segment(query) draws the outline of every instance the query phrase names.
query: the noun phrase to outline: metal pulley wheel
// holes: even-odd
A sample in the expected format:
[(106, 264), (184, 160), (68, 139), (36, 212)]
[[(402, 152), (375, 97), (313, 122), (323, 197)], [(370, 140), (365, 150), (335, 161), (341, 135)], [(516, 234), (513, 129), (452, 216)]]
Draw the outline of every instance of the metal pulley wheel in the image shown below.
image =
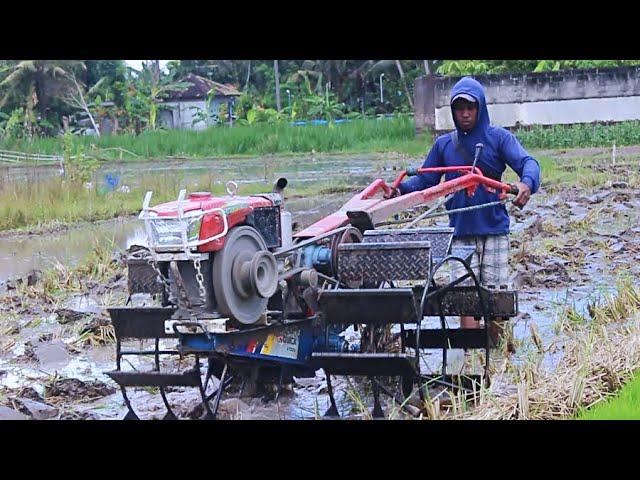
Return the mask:
[(254, 228), (247, 226), (240, 226), (230, 230), (226, 237), (223, 248), (215, 254), (212, 272), (214, 292), (219, 312), (230, 317), (243, 324), (255, 324), (266, 311), (268, 300), (276, 291), (278, 283), (278, 274), (277, 263), (272, 253), (268, 251), (263, 238)]
[(357, 228), (353, 227), (349, 227), (340, 235), (334, 236), (331, 242), (331, 260), (332, 272), (330, 272), (331, 277), (337, 274), (338, 246), (339, 244), (348, 243), (358, 243), (362, 242), (363, 234)]

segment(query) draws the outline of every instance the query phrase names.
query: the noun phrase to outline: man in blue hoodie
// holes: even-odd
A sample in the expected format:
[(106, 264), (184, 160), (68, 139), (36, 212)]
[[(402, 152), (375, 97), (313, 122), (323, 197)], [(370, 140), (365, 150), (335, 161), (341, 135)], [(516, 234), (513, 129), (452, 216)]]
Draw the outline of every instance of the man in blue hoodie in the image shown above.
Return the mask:
[[(540, 168), (538, 162), (528, 154), (513, 134), (503, 127), (491, 126), (483, 86), (472, 77), (465, 77), (456, 83), (451, 92), (450, 103), (456, 130), (448, 134), (438, 137), (426, 158), (422, 167), (439, 167), (469, 165), (473, 163), (475, 145), (481, 142), (484, 146), (476, 164), (484, 175), (499, 181), (507, 166), (511, 167), (521, 179), (515, 184), (519, 191), (513, 203), (521, 208), (525, 206), (531, 195), (538, 190), (540, 183)], [(503, 203), (493, 206), (450, 214), (450, 226), (454, 228), (454, 246), (474, 246), (476, 250), (471, 261), (471, 266), (482, 285), (489, 286), (507, 285), (509, 278), (508, 255), (509, 251), (509, 216)], [(479, 186), (470, 198), (464, 190), (456, 192), (445, 204), (448, 211), (498, 201), (498, 193), (488, 192), (484, 186)], [(399, 185), (397, 194), (404, 194), (437, 185), (441, 180), (442, 173), (424, 173), (411, 178)], [(472, 317), (461, 317), (461, 328), (478, 328), (480, 323)], [(458, 278), (465, 272), (453, 265), (452, 278)], [(460, 174), (447, 172), (444, 179), (449, 180)]]

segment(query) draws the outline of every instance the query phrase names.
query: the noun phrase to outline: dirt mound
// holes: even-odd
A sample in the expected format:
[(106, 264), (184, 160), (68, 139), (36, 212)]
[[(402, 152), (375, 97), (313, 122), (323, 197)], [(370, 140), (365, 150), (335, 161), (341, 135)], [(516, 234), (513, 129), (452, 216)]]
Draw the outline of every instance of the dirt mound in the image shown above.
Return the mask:
[(116, 388), (110, 386), (100, 381), (89, 381), (85, 382), (75, 378), (55, 378), (52, 382), (45, 386), (45, 398), (58, 397), (63, 397), (68, 401), (89, 401), (112, 394), (116, 392)]
[(61, 308), (54, 310), (58, 317), (58, 322), (61, 324), (65, 324), (77, 321), (78, 320), (83, 319), (91, 315), (91, 313), (85, 312), (64, 308)]

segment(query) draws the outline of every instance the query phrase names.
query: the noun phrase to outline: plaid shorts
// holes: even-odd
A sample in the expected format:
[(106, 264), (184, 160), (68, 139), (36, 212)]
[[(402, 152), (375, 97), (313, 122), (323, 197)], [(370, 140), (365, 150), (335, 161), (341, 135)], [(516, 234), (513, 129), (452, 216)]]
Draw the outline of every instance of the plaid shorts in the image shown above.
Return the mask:
[[(467, 247), (471, 246), (475, 246), (475, 252), (471, 258), (470, 265), (480, 283), (484, 286), (493, 286), (497, 287), (509, 284), (509, 250), (510, 244), (508, 235), (489, 235), (487, 236), (475, 236), (454, 238), (451, 248), (463, 246)], [(450, 262), (451, 268), (451, 282), (467, 273), (465, 268), (458, 262)], [(460, 285), (474, 285), (473, 280), (469, 278)]]

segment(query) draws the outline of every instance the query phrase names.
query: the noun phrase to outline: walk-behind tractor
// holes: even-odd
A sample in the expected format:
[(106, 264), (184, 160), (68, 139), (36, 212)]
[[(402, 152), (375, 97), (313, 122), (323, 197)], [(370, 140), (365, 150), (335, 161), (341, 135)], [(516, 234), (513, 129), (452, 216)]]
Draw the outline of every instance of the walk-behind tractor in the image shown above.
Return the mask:
[[(126, 307), (109, 309), (117, 339), (116, 370), (107, 373), (120, 386), (128, 411), (126, 418), (138, 418), (127, 394), (126, 387), (156, 387), (167, 409), (166, 418), (175, 418), (166, 394), (171, 387), (194, 387), (201, 393), (204, 418), (215, 418), (222, 398), (235, 376), (242, 390), (269, 376), (277, 386), (276, 397), (285, 381), (294, 377), (313, 377), (320, 368), (325, 372), (331, 406), (326, 415), (338, 415), (330, 375), (369, 376), (373, 395), (373, 417), (383, 416), (379, 393), (393, 395), (401, 404), (409, 395), (424, 395), (428, 384), (438, 383), (471, 392), (489, 381), (489, 349), (495, 346), (487, 328), (495, 318), (507, 319), (517, 314), (517, 294), (504, 286), (482, 287), (468, 264), (474, 249), (452, 249), (453, 228), (375, 229), (389, 217), (420, 205), (430, 204), (462, 189), (471, 196), (477, 187), (499, 191), (501, 200), (516, 192), (513, 186), (485, 177), (476, 166), (408, 170), (400, 174), (391, 187), (379, 178), (351, 199), (341, 209), (293, 235), (291, 216), (284, 208), (283, 191), (288, 181), (279, 178), (271, 193), (239, 197), (236, 184), (228, 183), (226, 197), (181, 191), (178, 200), (151, 207), (151, 191), (146, 194), (140, 216), (146, 227), (149, 247), (130, 252), (128, 264), (129, 293), (151, 293), (162, 299), (162, 307)], [(425, 190), (388, 199), (382, 198), (406, 176), (426, 171), (457, 172), (458, 177)], [(448, 349), (484, 349), (483, 373), (474, 375), (450, 374), (447, 370)], [(449, 328), (448, 318), (463, 315), (482, 319), (482, 329)], [(445, 264), (456, 262), (468, 272), (454, 281), (441, 281), (437, 273)], [(160, 360), (171, 357), (193, 363), (193, 367), (180, 371), (167, 370)], [(442, 352), (442, 366), (428, 373), (426, 356), (436, 349)], [(152, 350), (125, 348), (124, 341), (151, 340)], [(134, 365), (136, 355), (154, 359), (147, 369)], [(359, 334), (359, 342), (347, 342), (341, 332), (352, 329)], [(201, 361), (205, 359), (207, 368), (201, 372)], [(469, 278), (473, 286), (460, 285)], [(391, 378), (399, 388), (389, 388)], [(171, 342), (178, 347), (164, 347)]]

